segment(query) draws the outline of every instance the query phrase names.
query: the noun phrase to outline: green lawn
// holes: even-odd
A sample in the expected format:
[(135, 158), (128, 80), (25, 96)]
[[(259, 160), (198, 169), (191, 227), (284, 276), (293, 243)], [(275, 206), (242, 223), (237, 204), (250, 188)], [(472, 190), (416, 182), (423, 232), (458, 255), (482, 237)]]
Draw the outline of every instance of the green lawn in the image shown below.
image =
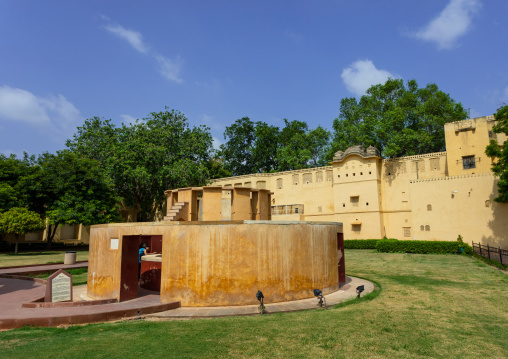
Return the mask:
[(130, 358), (153, 357), (167, 358), (212, 357), (269, 358), (273, 357), (318, 358), (508, 358), (508, 275), (466, 256), (448, 255), (417, 255), (377, 253), (367, 250), (347, 250), (346, 255), (347, 274), (374, 280), (382, 287), (381, 294), (371, 301), (355, 301), (339, 308), (263, 316), (177, 321), (133, 321), (72, 327), (65, 329), (39, 328), (24, 328), (0, 333), (0, 351), (2, 358)]
[[(60, 251), (42, 251), (22, 252), (16, 255), (13, 253), (0, 253), (0, 267), (18, 266), (27, 265), (41, 264), (54, 263), (63, 263), (64, 260), (65, 250)], [(88, 260), (88, 256), (89, 254), (88, 250), (77, 250), (77, 261)]]
[[(67, 269), (66, 272), (72, 275), (73, 286), (75, 286), (82, 285), (87, 283), (88, 268), (76, 268), (74, 269)], [(57, 271), (53, 271), (51, 272), (46, 273), (30, 274), (28, 275), (29, 277), (46, 279), (52, 274), (56, 272)]]

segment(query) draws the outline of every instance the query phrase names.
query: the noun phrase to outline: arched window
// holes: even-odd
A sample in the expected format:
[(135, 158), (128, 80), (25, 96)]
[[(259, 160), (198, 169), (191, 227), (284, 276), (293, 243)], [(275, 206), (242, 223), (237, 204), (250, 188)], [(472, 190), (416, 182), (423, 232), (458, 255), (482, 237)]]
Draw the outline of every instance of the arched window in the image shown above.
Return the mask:
[(425, 227), (425, 231), (430, 231), (430, 225), (426, 225)]

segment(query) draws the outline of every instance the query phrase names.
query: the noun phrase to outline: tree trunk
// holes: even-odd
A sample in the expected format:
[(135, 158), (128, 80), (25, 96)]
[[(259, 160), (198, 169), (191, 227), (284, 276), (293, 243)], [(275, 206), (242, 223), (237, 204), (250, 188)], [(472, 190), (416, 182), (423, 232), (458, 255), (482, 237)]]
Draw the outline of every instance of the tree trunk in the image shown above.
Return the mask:
[(56, 230), (59, 224), (58, 223), (54, 225), (53, 232), (52, 229), (53, 225), (50, 224), (48, 227), (47, 242), (47, 250), (50, 250), (51, 248), (52, 241), (53, 241)]
[(15, 255), (19, 254), (18, 253), (19, 236), (19, 234), (15, 234), (16, 241), (15, 244)]

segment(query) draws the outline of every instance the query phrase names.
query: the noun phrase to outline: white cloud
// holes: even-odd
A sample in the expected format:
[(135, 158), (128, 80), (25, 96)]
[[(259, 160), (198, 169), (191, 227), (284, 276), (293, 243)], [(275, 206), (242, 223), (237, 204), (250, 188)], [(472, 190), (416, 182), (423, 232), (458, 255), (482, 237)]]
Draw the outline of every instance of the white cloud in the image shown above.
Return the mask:
[(132, 124), (136, 122), (136, 118), (132, 116), (125, 114), (123, 114), (119, 116), (121, 117), (123, 122), (127, 124)]
[(160, 66), (159, 72), (167, 79), (179, 83), (184, 82), (180, 77), (181, 65), (181, 60), (179, 57), (175, 60), (170, 59), (160, 55), (156, 55), (155, 58)]
[(215, 150), (219, 150), (220, 149), (220, 145), (224, 144), (222, 143), (225, 143), (216, 137), (212, 137), (213, 141), (212, 145)]
[(50, 123), (50, 119), (44, 107), (43, 102), (31, 93), (22, 89), (12, 88), (8, 86), (2, 86), (0, 89), (0, 119), (15, 121), (21, 121), (37, 125), (45, 125)]
[(204, 114), (201, 119), (201, 124), (205, 125), (213, 130), (217, 132), (221, 132), (221, 133), (225, 130), (225, 126), (220, 122), (214, 119), (214, 117)]
[(36, 96), (30, 92), (19, 88), (13, 88), (5, 85), (0, 87), (0, 121), (24, 122), (37, 127), (49, 133), (59, 136), (70, 136), (76, 128), (83, 120), (78, 109), (62, 95), (55, 96), (51, 95), (44, 98)]
[(438, 16), (432, 20), (423, 28), (414, 34), (413, 36), (420, 40), (435, 42), (440, 49), (449, 49), (454, 47), (458, 38), (463, 35), (468, 31), (472, 24), (471, 20), (474, 14), (480, 9), (481, 5), (478, 0), (451, 0)]
[(112, 24), (103, 27), (111, 33), (126, 41), (136, 50), (156, 60), (159, 65), (159, 73), (166, 79), (178, 83), (184, 82), (180, 76), (182, 65), (182, 61), (180, 57), (176, 57), (175, 59), (171, 59), (156, 52), (150, 50), (148, 45), (144, 42), (142, 34), (137, 31), (128, 29), (118, 24), (113, 24), (111, 20), (108, 17), (101, 15), (101, 18), (106, 21)]
[(143, 36), (139, 32), (132, 30), (127, 29), (120, 25), (116, 24), (114, 25), (109, 25), (104, 27), (105, 29), (121, 38), (125, 40), (135, 49), (140, 52), (145, 54), (147, 51), (147, 46), (143, 42)]
[(341, 77), (348, 91), (358, 96), (365, 94), (366, 90), (373, 85), (378, 84), (385, 83), (389, 77), (397, 77), (386, 70), (377, 69), (371, 60), (366, 59), (364, 60), (359, 60), (353, 63), (342, 71)]

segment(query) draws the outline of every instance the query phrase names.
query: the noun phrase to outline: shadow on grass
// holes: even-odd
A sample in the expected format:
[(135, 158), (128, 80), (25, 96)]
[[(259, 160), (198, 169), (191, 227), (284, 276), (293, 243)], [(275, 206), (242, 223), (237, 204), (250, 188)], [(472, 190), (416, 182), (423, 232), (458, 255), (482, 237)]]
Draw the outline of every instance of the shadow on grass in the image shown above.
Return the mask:
[(18, 257), (25, 256), (36, 256), (47, 255), (51, 255), (60, 254), (60, 252), (22, 252), (17, 254), (11, 253), (5, 253), (9, 256), (14, 256)]

